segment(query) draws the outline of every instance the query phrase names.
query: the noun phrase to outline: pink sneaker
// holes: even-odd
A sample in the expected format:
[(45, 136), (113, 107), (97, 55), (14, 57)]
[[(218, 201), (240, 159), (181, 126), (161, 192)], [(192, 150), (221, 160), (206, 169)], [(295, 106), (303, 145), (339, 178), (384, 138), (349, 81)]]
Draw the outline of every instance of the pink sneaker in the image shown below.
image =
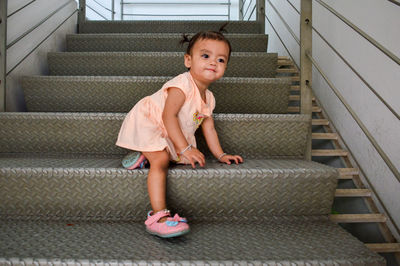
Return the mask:
[(137, 168), (144, 168), (144, 167), (147, 162), (146, 158), (145, 157), (142, 153), (136, 151), (128, 153), (123, 159), (122, 162), (123, 167), (129, 170), (131, 170)]
[(189, 232), (190, 231), (189, 226), (186, 219), (181, 217), (177, 214), (173, 217), (167, 218), (167, 222), (159, 223), (157, 222), (162, 218), (170, 215), (170, 210), (162, 210), (152, 215), (153, 211), (149, 211), (147, 220), (145, 221), (146, 229), (149, 233), (160, 237), (165, 238), (180, 236)]

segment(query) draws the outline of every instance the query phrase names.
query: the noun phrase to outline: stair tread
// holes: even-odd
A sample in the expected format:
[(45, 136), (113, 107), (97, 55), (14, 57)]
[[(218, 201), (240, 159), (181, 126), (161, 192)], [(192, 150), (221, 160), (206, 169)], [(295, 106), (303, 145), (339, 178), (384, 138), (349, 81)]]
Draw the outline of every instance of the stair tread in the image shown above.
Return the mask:
[[(133, 76), (174, 76), (187, 70), (182, 61), (184, 52), (52, 52), (47, 55), (50, 75), (90, 75)], [(253, 52), (232, 52), (229, 64), (224, 76), (261, 77), (275, 77), (277, 66), (277, 53)]]
[[(182, 38), (182, 34), (176, 33), (110, 33), (108, 34), (73, 34), (67, 35), (67, 51), (71, 52), (78, 51), (186, 51), (186, 46), (179, 45), (179, 42)], [(238, 52), (266, 52), (267, 48), (268, 36), (264, 34), (223, 34), (230, 42), (233, 51)], [(195, 34), (190, 34), (188, 35), (192, 36)]]
[[(152, 52), (142, 51), (129, 51), (125, 52), (117, 51), (104, 51), (100, 52), (94, 51), (90, 51), (88, 52), (48, 52), (49, 57), (50, 56), (76, 57), (84, 55), (103, 56), (130, 56), (143, 55), (147, 55), (155, 57), (172, 56), (177, 56), (183, 59), (184, 52), (166, 51), (156, 51)], [(240, 57), (252, 56), (259, 57), (259, 56), (263, 57), (267, 57), (275, 54), (276, 59), (276, 53), (256, 52), (232, 52), (231, 57), (235, 56)]]
[(330, 215), (330, 220), (339, 223), (360, 223), (381, 222), (386, 222), (386, 218), (385, 215), (378, 213), (369, 213), (365, 214), (338, 214)]
[[(45, 77), (35, 76), (23, 78), (22, 82), (27, 110), (32, 112), (128, 112), (141, 99), (159, 90), (170, 77), (133, 77), (101, 76), (97, 77), (83, 76), (74, 77), (56, 76)], [(257, 79), (245, 78), (231, 78), (227, 77), (211, 85), (210, 89), (214, 95), (217, 103), (214, 113), (287, 113), (290, 80), (286, 78), (261, 78)]]
[[(67, 38), (88, 39), (96, 39), (100, 37), (103, 38), (113, 38), (117, 37), (130, 38), (157, 37), (161, 37), (163, 36), (181, 38), (183, 33), (174, 33), (162, 32), (160, 33), (89, 33), (67, 34), (66, 36)], [(253, 38), (267, 39), (268, 37), (267, 35), (260, 33), (248, 33), (250, 34), (242, 33), (224, 33), (224, 36), (229, 39), (229, 37), (233, 37), (242, 39)], [(191, 35), (196, 33), (189, 33), (189, 32), (185, 34)]]
[(312, 152), (312, 156), (346, 156), (348, 155), (348, 151), (341, 149), (313, 149)]
[[(46, 169), (50, 167), (55, 168), (76, 168), (95, 170), (94, 168), (105, 169), (118, 169), (122, 171), (127, 171), (121, 167), (121, 160), (123, 155), (81, 154), (75, 154), (51, 153), (47, 154), (41, 153), (0, 153), (0, 167), (5, 169), (9, 168), (21, 168), (20, 171), (24, 168), (41, 168)], [(210, 171), (214, 170), (218, 171), (237, 172), (246, 172), (251, 170), (272, 172), (275, 171), (324, 171), (331, 174), (337, 172), (335, 168), (322, 164), (316, 162), (296, 159), (245, 159), (244, 163), (237, 165), (228, 165), (218, 162), (213, 159), (206, 159), (207, 163), (205, 167), (199, 167), (193, 170), (190, 165), (171, 165), (170, 172), (182, 171), (196, 173), (194, 172)], [(139, 173), (139, 169), (138, 172), (133, 171), (132, 174)], [(146, 171), (145, 168), (140, 171)]]
[(329, 125), (329, 121), (326, 119), (312, 119), (312, 125)]
[[(105, 75), (99, 76), (61, 76), (63, 75), (55, 76), (49, 76), (34, 75), (30, 76), (24, 76), (22, 80), (33, 81), (67, 81), (71, 82), (76, 81), (110, 81), (114, 82), (131, 81), (154, 82), (164, 82), (169, 80), (173, 78), (173, 76), (109, 76)], [(223, 77), (214, 83), (243, 83), (256, 84), (260, 83), (273, 84), (291, 84), (290, 78), (286, 77), (275, 77), (271, 78), (263, 77)]]
[[(235, 212), (246, 218), (264, 215), (325, 215), (330, 214), (338, 173), (334, 168), (311, 161), (299, 160), (287, 160), (245, 159), (244, 163), (229, 165), (220, 163), (215, 160), (208, 160), (205, 167), (199, 167), (192, 169), (190, 165), (171, 165), (168, 174), (168, 194), (172, 196), (168, 200), (170, 208), (177, 208), (185, 210), (185, 215), (196, 220), (211, 216), (218, 220), (218, 217), (231, 217)], [(1, 214), (17, 217), (35, 216), (92, 217), (98, 217), (118, 219), (136, 218), (149, 208), (147, 200), (146, 179), (148, 169), (127, 170), (121, 167), (121, 156), (75, 155), (62, 154), (57, 155), (16, 154), (0, 154), (0, 172), (5, 183), (0, 189), (0, 194), (5, 196), (0, 203), (0, 209), (5, 209)], [(29, 186), (29, 191), (23, 188)], [(26, 184), (21, 188), (20, 183)]]
[(339, 172), (343, 175), (357, 175), (359, 174), (359, 170), (356, 168), (338, 168)]
[(369, 243), (365, 244), (369, 249), (375, 252), (382, 253), (390, 253), (395, 252), (399, 253), (400, 251), (400, 243)]
[(367, 189), (337, 189), (335, 193), (335, 196), (338, 197), (370, 197), (372, 194), (371, 190)]
[[(0, 113), (1, 134), (4, 138), (0, 138), (0, 152), (38, 152), (110, 154), (126, 154), (126, 150), (115, 146), (117, 136), (126, 113)], [(309, 127), (310, 119), (307, 115), (267, 114), (214, 114), (215, 127), (219, 135), (220, 142), (226, 152), (233, 154), (239, 154), (246, 158), (304, 158), (304, 139)], [(203, 151), (206, 157), (212, 157), (201, 134), (198, 130), (197, 147)], [(291, 142), (287, 141), (290, 137)]]
[(26, 221), (6, 220), (0, 222), (0, 238), (7, 241), (0, 241), (0, 250), (4, 250), (0, 263), (12, 260), (26, 260), (39, 259), (43, 262), (58, 262), (65, 259), (70, 263), (82, 263), (89, 262), (104, 263), (117, 261), (127, 263), (139, 262), (166, 263), (222, 263), (230, 261), (252, 263), (292, 263), (306, 262), (313, 263), (364, 264), (385, 265), (384, 259), (371, 251), (339, 226), (329, 221), (324, 217), (300, 217), (288, 219), (284, 217), (274, 217), (264, 220), (227, 221), (218, 223), (210, 222), (190, 222), (191, 232), (184, 236), (168, 240), (164, 240), (150, 235), (145, 231), (143, 221), (134, 222), (130, 221), (123, 222), (101, 221)]
[[(170, 32), (184, 33), (197, 32), (205, 30), (213, 30), (218, 31), (219, 29), (226, 21), (192, 21), (188, 20), (172, 21), (161, 21), (154, 20), (150, 21), (86, 21), (80, 25), (80, 32), (83, 33), (135, 33), (150, 32), (161, 33), (165, 32), (172, 33)], [(261, 23), (254, 21), (229, 21), (229, 23), (225, 29), (230, 33), (261, 33)]]
[(312, 138), (315, 139), (324, 139), (337, 140), (338, 138), (338, 134), (336, 133), (312, 133)]

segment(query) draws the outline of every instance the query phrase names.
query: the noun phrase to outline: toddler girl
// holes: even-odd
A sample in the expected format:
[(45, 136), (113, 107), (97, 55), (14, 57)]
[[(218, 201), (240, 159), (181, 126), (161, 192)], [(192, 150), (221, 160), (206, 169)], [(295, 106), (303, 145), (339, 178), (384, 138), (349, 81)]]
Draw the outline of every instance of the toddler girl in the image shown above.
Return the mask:
[(182, 235), (190, 231), (186, 220), (177, 214), (171, 217), (166, 205), (166, 178), (170, 161), (183, 164), (191, 164), (194, 169), (197, 162), (202, 168), (205, 164), (205, 156), (196, 148), (195, 131), (201, 125), (204, 137), (211, 152), (219, 161), (228, 164), (232, 161), (237, 164), (243, 162), (241, 156), (225, 154), (220, 145), (212, 116), (212, 112), (215, 107), (215, 99), (212, 93), (208, 89), (209, 85), (223, 76), (229, 60), (231, 51), (230, 43), (223, 35), (220, 28), (220, 32), (209, 31), (196, 33), (190, 40), (184, 35), (181, 44), (189, 42), (183, 62), (189, 71), (180, 75), (165, 83), (161, 89), (155, 93), (140, 100), (127, 115), (121, 127), (116, 145), (135, 151), (123, 159), (123, 166), (132, 169), (143, 166), (147, 160), (150, 164), (147, 182), (152, 211), (149, 212), (145, 223), (147, 232), (162, 237), (172, 237)]

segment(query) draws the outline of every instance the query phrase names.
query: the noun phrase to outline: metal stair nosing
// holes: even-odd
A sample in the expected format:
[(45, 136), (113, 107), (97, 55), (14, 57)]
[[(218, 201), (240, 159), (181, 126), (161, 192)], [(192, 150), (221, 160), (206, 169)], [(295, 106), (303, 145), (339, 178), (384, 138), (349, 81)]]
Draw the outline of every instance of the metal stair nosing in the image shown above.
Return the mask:
[[(394, 253), (396, 259), (400, 264), (400, 243), (397, 242), (386, 223), (387, 221), (387, 217), (379, 212), (372, 197), (373, 192), (365, 187), (359, 175), (359, 170), (353, 167), (351, 154), (347, 152), (342, 148), (340, 135), (334, 130), (331, 123), (325, 117), (325, 112), (319, 105), (318, 101), (314, 96), (313, 100), (316, 106), (320, 108), (319, 112), (315, 112), (317, 118), (312, 120), (312, 126), (322, 126), (326, 133), (313, 133), (314, 139), (330, 139), (336, 150), (344, 153), (340, 153), (346, 155), (341, 157), (341, 158), (346, 167), (339, 169), (340, 175), (340, 179), (352, 179), (357, 188), (350, 192), (349, 189), (337, 189), (335, 195), (337, 197), (342, 197), (346, 194), (349, 196), (358, 194), (362, 194), (364, 196), (361, 196), (372, 214), (347, 214), (331, 215), (330, 217), (332, 221), (344, 223), (376, 222), (383, 236), (388, 243), (365, 244), (373, 251), (385, 253)], [(292, 91), (299, 91), (300, 87), (297, 83), (299, 80), (299, 71), (297, 70), (295, 65), (289, 57), (278, 56), (278, 67), (287, 67), (293, 70), (285, 73), (292, 73)], [(301, 99), (296, 96), (292, 98), (293, 101)], [(338, 156), (338, 154), (333, 154), (333, 156)]]

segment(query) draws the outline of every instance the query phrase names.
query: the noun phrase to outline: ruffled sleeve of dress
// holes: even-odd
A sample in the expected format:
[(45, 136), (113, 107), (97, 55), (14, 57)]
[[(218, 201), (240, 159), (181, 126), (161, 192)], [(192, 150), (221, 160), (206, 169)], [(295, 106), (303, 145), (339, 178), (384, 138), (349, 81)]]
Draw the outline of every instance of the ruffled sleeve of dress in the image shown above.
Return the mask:
[(186, 73), (181, 74), (167, 82), (163, 85), (162, 90), (164, 95), (164, 101), (167, 97), (169, 88), (174, 87), (179, 88), (184, 94), (186, 99), (185, 101), (191, 100), (193, 97), (193, 88), (190, 79), (188, 78), (189, 72), (184, 72)]

